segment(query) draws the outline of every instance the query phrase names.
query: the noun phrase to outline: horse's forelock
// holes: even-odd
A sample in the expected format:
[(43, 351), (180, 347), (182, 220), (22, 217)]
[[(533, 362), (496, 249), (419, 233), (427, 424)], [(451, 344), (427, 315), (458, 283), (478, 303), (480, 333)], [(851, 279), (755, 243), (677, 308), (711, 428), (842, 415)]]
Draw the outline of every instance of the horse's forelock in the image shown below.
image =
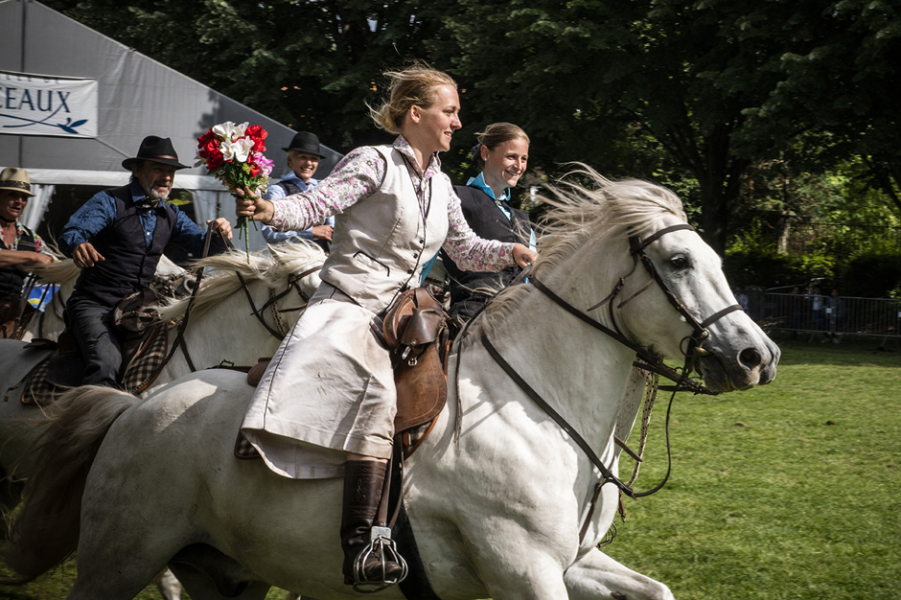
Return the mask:
[(636, 179), (613, 181), (607, 179), (585, 164), (579, 164), (577, 168), (562, 178), (559, 185), (546, 187), (549, 194), (541, 197), (541, 201), (553, 208), (544, 215), (539, 225), (540, 239), (540, 255), (534, 269), (537, 275), (542, 268), (552, 267), (570, 255), (589, 238), (608, 240), (646, 232), (661, 214), (672, 214), (687, 221), (680, 199), (675, 193), (659, 185)]

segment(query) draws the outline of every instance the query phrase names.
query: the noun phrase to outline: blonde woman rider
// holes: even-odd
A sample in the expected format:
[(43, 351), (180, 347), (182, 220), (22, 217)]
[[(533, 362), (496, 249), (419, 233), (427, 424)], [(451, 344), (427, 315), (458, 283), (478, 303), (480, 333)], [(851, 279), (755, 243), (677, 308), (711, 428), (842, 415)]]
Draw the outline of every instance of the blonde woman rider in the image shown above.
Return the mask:
[[(237, 190), (236, 215), (252, 217), (279, 230), (305, 230), (335, 215), (336, 223), (331, 252), (320, 274), (323, 282), (300, 320), (280, 346), (254, 396), (241, 429), (274, 472), (293, 478), (320, 478), (344, 475), (344, 500), (341, 529), (345, 584), (382, 580), (382, 557), (372, 557), (355, 576), (353, 562), (369, 541), (392, 444), (396, 396), (389, 353), (381, 337), (380, 318), (399, 292), (418, 285), (422, 265), (442, 247), (463, 268), (493, 272), (518, 264), (523, 267), (538, 256), (525, 245), (479, 239), (467, 225), (448, 177), (441, 172), (437, 153), (449, 150), (453, 132), (461, 127), (456, 83), (446, 74), (419, 63), (400, 71), (385, 74), (391, 81), (388, 100), (371, 114), (377, 126), (398, 136), (392, 145), (358, 148), (347, 155), (331, 174), (313, 189), (273, 202)], [(386, 579), (397, 578), (402, 567), (394, 561), (385, 561)]]

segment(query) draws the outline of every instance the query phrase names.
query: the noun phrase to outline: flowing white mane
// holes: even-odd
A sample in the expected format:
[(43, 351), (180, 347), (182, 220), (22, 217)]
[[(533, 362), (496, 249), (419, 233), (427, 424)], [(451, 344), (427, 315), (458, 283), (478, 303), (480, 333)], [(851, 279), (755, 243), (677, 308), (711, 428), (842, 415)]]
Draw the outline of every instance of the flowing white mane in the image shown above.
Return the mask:
[(74, 264), (72, 259), (56, 256), (61, 260), (44, 265), (29, 265), (28, 270), (42, 278), (42, 283), (49, 283), (60, 284), (75, 280), (79, 276), (81, 269)]
[[(205, 267), (205, 274), (212, 275), (202, 283), (197, 293), (191, 312), (192, 317), (198, 316), (236, 291), (240, 289), (241, 283), (236, 273), (240, 273), (248, 285), (257, 281), (263, 281), (273, 288), (283, 288), (289, 275), (298, 274), (316, 265), (321, 265), (325, 259), (324, 252), (316, 244), (305, 242), (290, 242), (270, 247), (252, 254), (248, 265), (246, 254), (242, 251), (233, 251), (201, 259), (192, 263), (192, 268)], [(177, 319), (184, 315), (190, 298), (186, 298), (156, 309), (163, 320)]]
[[(546, 186), (547, 194), (541, 197), (542, 202), (552, 207), (542, 218), (537, 228), (539, 259), (533, 264), (532, 272), (539, 280), (554, 272), (559, 265), (577, 252), (587, 256), (593, 256), (597, 246), (635, 234), (644, 234), (656, 218), (663, 214), (672, 214), (687, 222), (681, 201), (675, 193), (661, 186), (642, 180), (610, 181), (585, 164), (577, 163), (578, 168), (564, 176), (556, 186)], [(500, 292), (480, 317), (480, 326), (489, 331), (517, 306), (527, 291), (523, 286), (512, 286)]]

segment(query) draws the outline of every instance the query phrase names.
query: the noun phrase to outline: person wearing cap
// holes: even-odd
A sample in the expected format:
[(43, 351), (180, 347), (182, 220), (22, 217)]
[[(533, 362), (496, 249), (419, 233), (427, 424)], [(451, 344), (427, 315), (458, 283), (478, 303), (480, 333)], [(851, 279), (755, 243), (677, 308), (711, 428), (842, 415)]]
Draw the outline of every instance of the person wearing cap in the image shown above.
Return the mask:
[[(299, 132), (293, 138), (289, 146), (283, 149), (287, 154), (287, 164), (291, 172), (281, 179), (279, 183), (269, 187), (263, 199), (274, 200), (306, 191), (319, 184), (318, 180), (312, 178), (318, 166), (320, 158), (326, 158), (322, 155), (318, 138), (315, 134), (307, 132)], [(268, 225), (262, 225), (262, 236), (270, 243), (289, 241), (299, 238), (314, 241), (327, 252), (332, 239), (335, 221), (334, 217), (329, 217), (324, 223), (301, 232), (292, 231), (278, 232)]]
[(30, 178), (26, 170), (9, 167), (0, 172), (0, 227), (2, 231), (0, 238), (0, 338), (11, 337), (25, 307), (22, 292), (29, 265), (51, 263), (54, 259), (41, 238), (33, 231), (18, 221), (32, 196)]
[[(152, 281), (159, 260), (167, 243), (175, 243), (199, 258), (202, 254), (207, 234), (178, 208), (165, 202), (173, 186), (175, 171), (189, 167), (180, 163), (170, 139), (150, 135), (142, 141), (137, 156), (124, 160), (122, 166), (133, 173), (127, 186), (100, 191), (72, 215), (59, 238), (59, 249), (82, 269), (64, 313), (67, 326), (84, 358), (85, 371), (82, 383), (115, 387), (121, 360), (120, 339), (113, 320), (114, 309), (122, 299), (134, 292), (146, 289)], [(231, 238), (231, 227), (227, 219), (220, 217), (213, 222), (213, 229)], [(224, 246), (215, 235), (211, 241), (211, 252), (224, 251)]]

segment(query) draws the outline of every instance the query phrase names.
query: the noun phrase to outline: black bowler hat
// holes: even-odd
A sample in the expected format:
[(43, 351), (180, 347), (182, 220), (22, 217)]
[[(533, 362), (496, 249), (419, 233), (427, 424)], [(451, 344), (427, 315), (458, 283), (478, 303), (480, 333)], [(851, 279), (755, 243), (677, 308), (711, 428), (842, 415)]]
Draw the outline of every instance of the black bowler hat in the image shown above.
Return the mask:
[(133, 164), (140, 161), (148, 161), (160, 163), (180, 169), (189, 168), (189, 167), (178, 162), (178, 158), (173, 146), (170, 138), (161, 138), (157, 136), (146, 136), (142, 142), (136, 157), (126, 159), (122, 162), (122, 166), (130, 171)]
[(325, 155), (321, 154), (319, 138), (314, 134), (309, 132), (298, 132), (293, 138), (289, 146), (282, 149), (287, 152), (291, 150), (318, 155), (321, 158), (325, 158)]

